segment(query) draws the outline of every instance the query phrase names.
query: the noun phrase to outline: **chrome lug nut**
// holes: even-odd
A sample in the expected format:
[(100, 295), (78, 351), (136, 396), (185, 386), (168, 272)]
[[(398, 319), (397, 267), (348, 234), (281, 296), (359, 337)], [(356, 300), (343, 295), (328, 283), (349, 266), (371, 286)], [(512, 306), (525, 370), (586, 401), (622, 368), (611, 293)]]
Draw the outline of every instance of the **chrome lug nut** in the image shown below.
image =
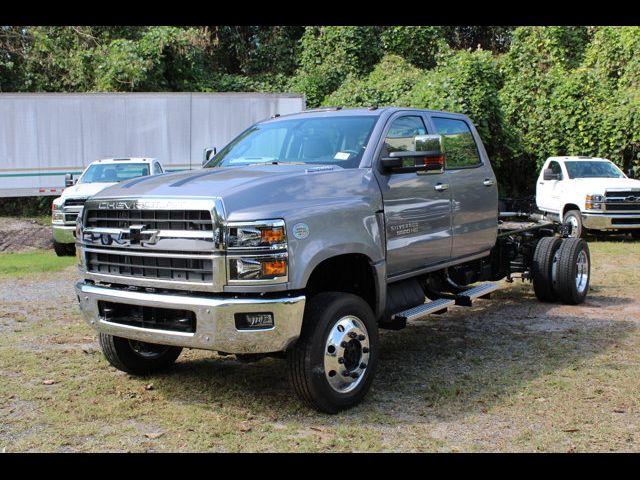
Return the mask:
[(361, 362), (359, 366), (361, 369), (365, 369), (367, 366), (367, 364), (363, 362), (362, 363)]
[(357, 372), (354, 372), (350, 374), (351, 378), (356, 379), (360, 376), (359, 375)]
[(343, 364), (344, 363), (344, 359), (343, 357), (339, 357), (337, 360), (339, 364)]
[(363, 347), (362, 349), (362, 353), (369, 353), (369, 351), (370, 351), (368, 347)]
[(366, 335), (361, 334), (358, 336), (358, 340), (360, 341), (364, 341), (366, 337), (364, 336)]
[(346, 341), (342, 341), (340, 345), (343, 348), (347, 348), (348, 344)]
[(342, 375), (346, 377), (349, 377), (350, 375), (350, 373), (346, 370), (342, 372)]
[(354, 331), (350, 332), (349, 331), (348, 335), (350, 338), (355, 339), (357, 336), (356, 332), (352, 332)]

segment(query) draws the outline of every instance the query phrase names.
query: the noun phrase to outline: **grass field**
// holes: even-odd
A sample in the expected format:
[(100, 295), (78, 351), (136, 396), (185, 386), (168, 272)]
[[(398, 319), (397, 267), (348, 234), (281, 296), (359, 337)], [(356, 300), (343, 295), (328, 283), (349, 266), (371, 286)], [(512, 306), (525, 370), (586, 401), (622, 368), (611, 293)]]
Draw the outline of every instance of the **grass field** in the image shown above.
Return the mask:
[(0, 278), (5, 277), (21, 277), (27, 275), (32, 275), (45, 272), (52, 272), (59, 271), (76, 263), (75, 257), (57, 257), (52, 250), (38, 250), (33, 252), (4, 253), (0, 254)]
[(528, 283), (505, 284), (505, 288), (472, 308), (455, 307), (447, 314), (415, 322), (402, 331), (381, 331), (382, 357), (372, 390), (361, 406), (334, 416), (319, 414), (300, 405), (288, 385), (284, 362), (272, 358), (248, 365), (207, 351), (184, 351), (175, 366), (165, 373), (145, 378), (132, 377), (109, 366), (98, 349), (94, 332), (81, 320), (72, 286), (76, 274), (74, 266), (55, 272), (25, 275), (27, 256), (16, 270), (24, 273), (0, 281), (0, 451), (214, 451), (231, 452), (254, 451), (456, 451), (640, 451), (640, 301), (636, 298), (640, 283), (640, 243), (593, 241), (592, 245), (592, 288), (586, 303), (578, 307), (537, 302)]

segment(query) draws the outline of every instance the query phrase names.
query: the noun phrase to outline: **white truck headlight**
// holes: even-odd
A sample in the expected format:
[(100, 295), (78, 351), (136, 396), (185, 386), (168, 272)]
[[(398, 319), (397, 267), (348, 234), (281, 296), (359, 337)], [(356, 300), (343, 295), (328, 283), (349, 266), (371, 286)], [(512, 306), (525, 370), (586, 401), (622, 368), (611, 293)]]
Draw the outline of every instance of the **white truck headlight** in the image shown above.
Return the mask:
[(602, 210), (602, 203), (604, 200), (604, 196), (600, 194), (594, 194), (592, 195), (586, 195), (585, 204), (585, 209), (590, 210)]
[(53, 201), (51, 209), (52, 209), (52, 218), (51, 216), (52, 223), (56, 224), (60, 224), (64, 223), (65, 219), (64, 212), (63, 214), (61, 203), (56, 202), (57, 199)]

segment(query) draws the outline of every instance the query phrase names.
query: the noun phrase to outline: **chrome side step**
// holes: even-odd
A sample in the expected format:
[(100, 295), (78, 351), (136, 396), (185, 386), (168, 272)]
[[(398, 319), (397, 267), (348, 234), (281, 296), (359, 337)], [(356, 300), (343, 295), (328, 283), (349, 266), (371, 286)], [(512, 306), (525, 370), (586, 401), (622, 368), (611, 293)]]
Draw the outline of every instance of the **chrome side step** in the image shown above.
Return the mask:
[(455, 296), (455, 304), (461, 306), (471, 306), (474, 299), (488, 297), (493, 292), (499, 289), (500, 285), (497, 283), (486, 283), (476, 287), (466, 290)]
[(449, 307), (455, 305), (455, 300), (441, 298), (406, 310), (395, 314), (394, 318), (409, 321), (420, 319), (430, 314), (445, 310)]
[(402, 322), (417, 320), (433, 313), (444, 313), (450, 307), (455, 305), (462, 306), (471, 306), (474, 299), (481, 298), (488, 298), (490, 294), (500, 288), (499, 283), (486, 283), (470, 289), (456, 295), (448, 295), (449, 298), (442, 298), (405, 310), (394, 315), (393, 319)]

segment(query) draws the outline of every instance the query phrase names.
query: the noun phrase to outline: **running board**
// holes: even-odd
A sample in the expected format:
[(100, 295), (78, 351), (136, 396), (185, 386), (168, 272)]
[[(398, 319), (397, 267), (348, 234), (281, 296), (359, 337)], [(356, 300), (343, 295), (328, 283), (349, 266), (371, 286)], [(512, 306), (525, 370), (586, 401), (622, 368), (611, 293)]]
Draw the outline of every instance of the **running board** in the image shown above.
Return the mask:
[(462, 306), (471, 306), (474, 299), (481, 298), (488, 298), (491, 293), (499, 289), (500, 285), (496, 283), (488, 283), (466, 290), (458, 295), (451, 295), (451, 298), (442, 298), (405, 310), (394, 315), (393, 319), (402, 322), (417, 320), (434, 313), (444, 313), (450, 307), (455, 305)]
[(433, 301), (420, 305), (398, 313), (394, 315), (394, 319), (403, 319), (406, 321), (410, 321), (420, 319), (432, 313), (444, 311), (449, 307), (455, 305), (455, 300), (447, 299), (438, 299)]
[(461, 306), (472, 306), (473, 299), (482, 298), (489, 298), (490, 294), (500, 288), (500, 284), (496, 283), (486, 283), (476, 287), (466, 290), (455, 296), (455, 304)]

